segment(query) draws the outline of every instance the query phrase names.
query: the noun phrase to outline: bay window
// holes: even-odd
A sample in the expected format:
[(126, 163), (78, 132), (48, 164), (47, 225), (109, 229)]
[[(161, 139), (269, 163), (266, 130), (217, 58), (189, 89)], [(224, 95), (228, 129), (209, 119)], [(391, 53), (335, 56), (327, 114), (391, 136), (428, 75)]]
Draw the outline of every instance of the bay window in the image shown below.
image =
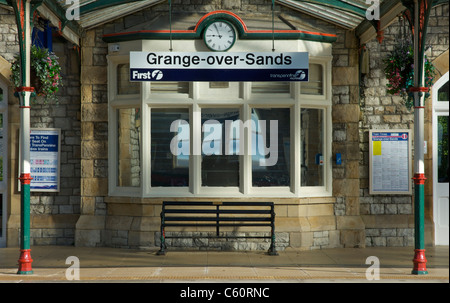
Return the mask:
[(110, 83), (118, 83), (109, 87), (110, 132), (109, 149), (110, 195), (153, 197), (290, 197), (331, 196), (331, 61), (330, 57), (311, 59), (310, 83), (270, 82), (145, 82), (128, 86), (124, 78), (129, 68), (125, 56), (110, 60)]

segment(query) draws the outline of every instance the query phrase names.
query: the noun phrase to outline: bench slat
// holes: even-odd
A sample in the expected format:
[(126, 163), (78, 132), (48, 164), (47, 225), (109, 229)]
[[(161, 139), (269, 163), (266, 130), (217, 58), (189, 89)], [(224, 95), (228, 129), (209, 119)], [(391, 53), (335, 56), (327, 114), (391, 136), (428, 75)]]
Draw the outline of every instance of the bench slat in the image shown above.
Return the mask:
[(174, 214), (178, 213), (191, 214), (215, 214), (219, 213), (226, 214), (271, 214), (271, 210), (228, 210), (220, 209), (219, 211), (215, 209), (166, 209), (163, 211), (167, 214)]
[(265, 221), (271, 222), (271, 218), (263, 217), (210, 217), (172, 217), (168, 216), (170, 217), (165, 217), (165, 221), (190, 221), (194, 222), (199, 221), (248, 221), (254, 222)]

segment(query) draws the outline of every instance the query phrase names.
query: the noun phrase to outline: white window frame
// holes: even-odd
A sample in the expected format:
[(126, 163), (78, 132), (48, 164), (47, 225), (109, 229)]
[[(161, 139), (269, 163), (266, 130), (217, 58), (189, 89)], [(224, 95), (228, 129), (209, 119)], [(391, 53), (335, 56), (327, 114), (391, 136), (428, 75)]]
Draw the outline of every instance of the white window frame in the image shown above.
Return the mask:
[[(209, 82), (191, 82), (188, 94), (167, 93), (157, 94), (151, 92), (151, 82), (141, 82), (141, 93), (137, 95), (118, 96), (116, 87), (117, 79), (116, 71), (119, 64), (125, 64), (129, 62), (129, 56), (108, 56), (109, 138), (109, 196), (134, 196), (146, 198), (155, 197), (311, 197), (327, 197), (332, 196), (332, 93), (331, 80), (332, 56), (316, 56), (310, 58), (310, 63), (323, 65), (323, 95), (311, 95), (301, 94), (301, 83), (291, 83), (290, 94), (252, 94), (250, 82), (230, 82), (229, 88), (221, 88), (209, 89)], [(201, 150), (201, 136), (193, 136), (201, 133), (201, 117), (199, 110), (204, 107), (211, 108), (239, 108), (241, 113), (241, 120), (246, 121), (251, 118), (251, 108), (291, 108), (291, 114), (291, 170), (290, 187), (252, 187), (251, 139), (244, 141), (246, 154), (240, 156), (240, 187), (201, 187), (201, 156), (192, 155), (195, 146)], [(186, 187), (159, 187), (151, 188), (151, 161), (150, 157), (151, 143), (151, 108), (190, 108), (191, 152), (189, 170), (190, 185)], [(117, 109), (136, 107), (140, 106), (142, 115), (141, 188), (117, 187)], [(325, 132), (324, 153), (324, 186), (312, 187), (301, 187), (301, 151), (301, 135), (301, 108), (323, 109), (324, 113), (324, 121), (322, 126)], [(251, 138), (250, 130), (246, 129), (246, 138)]]

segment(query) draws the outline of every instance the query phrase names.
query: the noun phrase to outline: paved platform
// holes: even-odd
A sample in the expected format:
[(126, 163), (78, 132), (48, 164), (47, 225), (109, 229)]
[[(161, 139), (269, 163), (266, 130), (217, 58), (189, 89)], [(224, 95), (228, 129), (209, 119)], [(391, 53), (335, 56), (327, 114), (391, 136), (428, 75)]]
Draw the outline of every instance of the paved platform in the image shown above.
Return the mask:
[[(169, 251), (165, 256), (156, 256), (156, 250), (138, 250), (107, 248), (92, 248), (57, 246), (32, 247), (33, 275), (17, 275), (19, 248), (0, 248), (0, 283), (17, 282), (68, 282), (66, 275), (73, 276), (72, 263), (66, 264), (67, 257), (76, 256), (80, 263), (79, 280), (74, 282), (176, 282), (256, 282), (307, 282), (401, 282), (409, 283), (418, 282), (432, 282), (449, 283), (449, 246), (428, 248), (426, 252), (428, 275), (411, 275), (414, 249), (410, 247), (392, 248), (356, 248), (328, 249), (308, 251), (289, 250), (279, 252), (279, 256), (270, 256), (262, 252)], [(369, 277), (374, 277), (373, 263), (366, 264), (367, 257), (377, 257), (380, 265), (379, 280), (368, 280), (365, 273), (369, 272)]]

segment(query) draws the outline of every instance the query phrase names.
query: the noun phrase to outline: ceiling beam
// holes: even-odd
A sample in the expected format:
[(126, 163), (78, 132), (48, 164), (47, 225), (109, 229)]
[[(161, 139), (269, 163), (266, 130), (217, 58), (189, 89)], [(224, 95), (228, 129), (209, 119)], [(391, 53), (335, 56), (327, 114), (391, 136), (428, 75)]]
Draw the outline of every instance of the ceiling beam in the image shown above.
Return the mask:
[(361, 17), (365, 17), (366, 15), (366, 11), (367, 9), (360, 6), (351, 4), (348, 2), (341, 1), (337, 0), (303, 0), (301, 1), (297, 0), (293, 0), (293, 2), (304, 2), (319, 5), (325, 6), (331, 8), (345, 11), (351, 13), (355, 14)]
[(98, 1), (91, 2), (85, 5), (80, 6), (80, 13), (81, 15), (101, 9), (102, 9), (122, 4), (124, 4), (132, 2), (144, 1), (146, 0), (96, 0)]

